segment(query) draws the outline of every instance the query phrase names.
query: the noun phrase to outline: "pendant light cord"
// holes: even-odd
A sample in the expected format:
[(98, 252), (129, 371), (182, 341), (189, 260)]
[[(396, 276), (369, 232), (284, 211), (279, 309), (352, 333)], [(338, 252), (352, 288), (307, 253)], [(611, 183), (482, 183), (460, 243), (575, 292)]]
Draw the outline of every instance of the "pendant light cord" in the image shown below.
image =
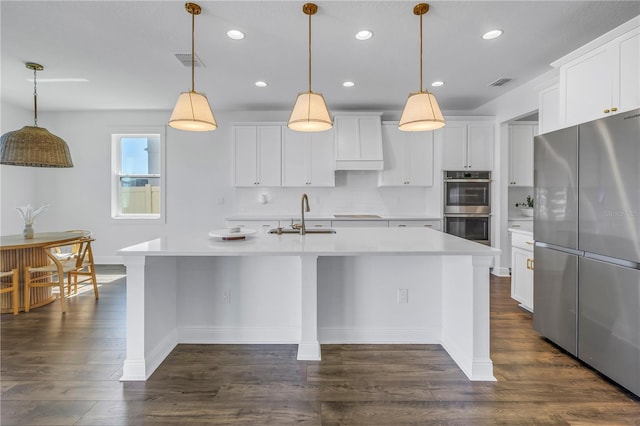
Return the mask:
[(34, 126), (37, 127), (37, 86), (36, 75), (37, 71), (34, 67)]
[(308, 25), (308, 65), (309, 71), (308, 69), (309, 89), (309, 93), (311, 93), (312, 92), (311, 87), (311, 56), (312, 58), (311, 51), (311, 14), (309, 14), (308, 17), (309, 22)]
[(192, 79), (192, 92), (195, 92), (195, 15), (194, 11), (191, 11), (192, 21), (192, 53), (191, 60), (192, 64), (191, 65), (192, 71), (191, 75)]
[(420, 14), (420, 93), (423, 93), (423, 27), (422, 23), (423, 19), (423, 14)]

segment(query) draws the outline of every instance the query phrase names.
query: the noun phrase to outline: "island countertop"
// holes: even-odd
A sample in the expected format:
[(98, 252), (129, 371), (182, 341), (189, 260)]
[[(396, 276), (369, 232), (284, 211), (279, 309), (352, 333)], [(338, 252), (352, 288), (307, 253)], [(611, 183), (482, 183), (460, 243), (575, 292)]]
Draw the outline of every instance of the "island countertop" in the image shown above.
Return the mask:
[(308, 234), (303, 236), (295, 234), (287, 234), (279, 235), (258, 233), (248, 236), (243, 240), (223, 240), (219, 238), (211, 238), (206, 235), (177, 235), (165, 236), (120, 249), (117, 254), (125, 256), (247, 256), (300, 255), (341, 256), (376, 255), (470, 255), (491, 256), (500, 254), (499, 249), (466, 240), (428, 228), (337, 228), (335, 234)]

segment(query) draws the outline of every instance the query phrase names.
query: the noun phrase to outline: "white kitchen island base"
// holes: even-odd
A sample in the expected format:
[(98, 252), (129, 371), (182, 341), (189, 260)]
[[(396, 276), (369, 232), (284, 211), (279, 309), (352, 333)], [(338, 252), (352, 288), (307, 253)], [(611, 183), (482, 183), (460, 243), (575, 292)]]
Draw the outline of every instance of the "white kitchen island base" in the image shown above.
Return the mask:
[[(441, 344), (470, 380), (494, 381), (493, 368), (489, 353), (489, 267), (498, 250), (427, 229), (339, 229), (337, 234), (319, 235), (262, 235), (242, 241), (221, 241), (198, 237), (164, 237), (120, 250), (127, 268), (127, 354), (123, 368), (122, 381), (147, 380), (177, 344), (270, 343), (298, 343), (298, 360), (321, 360), (320, 343)], [(400, 288), (408, 294), (408, 301), (397, 298)]]

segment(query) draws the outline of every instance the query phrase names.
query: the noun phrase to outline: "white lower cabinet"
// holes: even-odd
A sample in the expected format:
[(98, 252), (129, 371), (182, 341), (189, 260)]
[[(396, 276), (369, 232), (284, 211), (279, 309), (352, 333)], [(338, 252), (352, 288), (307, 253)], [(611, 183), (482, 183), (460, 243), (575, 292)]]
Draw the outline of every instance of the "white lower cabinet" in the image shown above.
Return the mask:
[(441, 224), (440, 220), (389, 220), (389, 227), (427, 227), (436, 230), (441, 231)]
[(532, 236), (518, 233), (512, 233), (512, 251), (511, 255), (512, 259), (511, 282), (511, 297), (519, 302), (521, 307), (533, 313), (533, 271), (534, 267), (533, 240)]
[(227, 226), (231, 227), (234, 226), (239, 226), (245, 229), (254, 229), (261, 233), (267, 233), (271, 229), (277, 228), (279, 225), (279, 220), (249, 220), (247, 221), (227, 221)]
[(336, 228), (345, 227), (389, 227), (389, 220), (332, 220), (332, 227)]

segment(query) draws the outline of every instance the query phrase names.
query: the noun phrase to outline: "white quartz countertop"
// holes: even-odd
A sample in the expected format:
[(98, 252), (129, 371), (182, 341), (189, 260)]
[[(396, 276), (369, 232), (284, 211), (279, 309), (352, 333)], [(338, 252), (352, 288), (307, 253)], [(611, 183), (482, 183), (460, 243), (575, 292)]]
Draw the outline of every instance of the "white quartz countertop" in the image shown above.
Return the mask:
[(335, 234), (308, 234), (304, 236), (293, 234), (282, 235), (257, 233), (242, 240), (223, 240), (219, 238), (210, 238), (206, 235), (191, 235), (165, 236), (118, 250), (118, 255), (129, 256), (256, 256), (289, 255), (347, 256), (370, 255), (468, 255), (491, 256), (499, 254), (501, 250), (426, 228), (339, 228)]
[(533, 237), (533, 231), (526, 228), (509, 228), (508, 230), (509, 232), (514, 233), (525, 235), (531, 237)]
[[(367, 220), (441, 220), (441, 217), (416, 215), (376, 215), (380, 217), (361, 217), (370, 214), (362, 213), (327, 214), (321, 213), (316, 214), (312, 213), (305, 213), (305, 220), (359, 220), (357, 221)], [(226, 221), (277, 220), (296, 220), (300, 219), (300, 212), (295, 213), (263, 214), (258, 215), (249, 213), (245, 214), (236, 214), (225, 218)], [(349, 217), (343, 215), (349, 215)]]

